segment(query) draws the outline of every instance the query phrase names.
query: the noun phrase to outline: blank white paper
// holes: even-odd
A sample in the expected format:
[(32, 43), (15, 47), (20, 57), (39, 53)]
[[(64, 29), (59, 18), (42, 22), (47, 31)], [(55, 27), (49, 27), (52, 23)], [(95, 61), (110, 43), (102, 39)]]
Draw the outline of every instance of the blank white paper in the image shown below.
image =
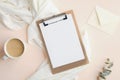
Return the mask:
[[(68, 64), (78, 61), (83, 60), (85, 58), (82, 47), (81, 48), (81, 44), (79, 40), (73, 19), (71, 14), (67, 14), (67, 17), (68, 19), (57, 22), (53, 24), (47, 25), (49, 26), (44, 26), (43, 23), (41, 23), (39, 24), (41, 29), (42, 33), (45, 43), (51, 63), (53, 68), (55, 68)], [(58, 18), (57, 18), (50, 20), (46, 21), (46, 23), (49, 23), (56, 19), (56, 20), (60, 18), (59, 16)]]

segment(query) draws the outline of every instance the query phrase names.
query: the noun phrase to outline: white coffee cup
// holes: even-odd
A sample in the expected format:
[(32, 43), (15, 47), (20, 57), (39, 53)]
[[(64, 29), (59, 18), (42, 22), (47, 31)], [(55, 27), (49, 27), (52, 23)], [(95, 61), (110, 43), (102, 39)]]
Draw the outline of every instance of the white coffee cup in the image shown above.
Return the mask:
[[(25, 49), (25, 45), (23, 41), (21, 39), (15, 38), (11, 38), (9, 39), (5, 42), (3, 50), (5, 54), (2, 58), (4, 60), (9, 59), (7, 58), (14, 59), (21, 57), (24, 53)], [(14, 56), (13, 54), (14, 52)], [(13, 44), (13, 45), (12, 46), (12, 44)], [(19, 54), (19, 55), (18, 56), (18, 54)], [(17, 55), (17, 56), (16, 57), (16, 55)]]

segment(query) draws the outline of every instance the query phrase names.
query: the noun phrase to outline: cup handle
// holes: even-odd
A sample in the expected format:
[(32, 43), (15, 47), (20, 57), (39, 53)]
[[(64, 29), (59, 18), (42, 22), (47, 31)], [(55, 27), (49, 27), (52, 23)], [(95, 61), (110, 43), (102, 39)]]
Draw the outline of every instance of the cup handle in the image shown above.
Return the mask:
[[(7, 60), (8, 58), (7, 54), (6, 56), (5, 54), (2, 58), (1, 56), (2, 60)], [(3, 53), (3, 49), (1, 47), (0, 52), (1, 55)]]
[(7, 60), (8, 58), (8, 56), (4, 55), (2, 58), (2, 60)]

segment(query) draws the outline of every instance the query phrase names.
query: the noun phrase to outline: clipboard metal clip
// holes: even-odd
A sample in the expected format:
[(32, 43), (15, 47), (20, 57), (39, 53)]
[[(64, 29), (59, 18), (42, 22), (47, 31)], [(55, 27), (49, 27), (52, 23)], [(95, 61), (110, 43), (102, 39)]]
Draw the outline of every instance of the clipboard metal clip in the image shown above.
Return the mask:
[[(62, 13), (62, 14), (55, 15), (53, 16), (42, 20), (44, 26), (49, 26), (47, 25), (53, 24), (60, 21), (68, 19), (67, 18), (67, 17), (66, 13)], [(45, 23), (45, 21), (58, 17), (63, 16), (64, 14), (64, 18), (60, 19), (56, 21), (54, 21), (50, 23)]]

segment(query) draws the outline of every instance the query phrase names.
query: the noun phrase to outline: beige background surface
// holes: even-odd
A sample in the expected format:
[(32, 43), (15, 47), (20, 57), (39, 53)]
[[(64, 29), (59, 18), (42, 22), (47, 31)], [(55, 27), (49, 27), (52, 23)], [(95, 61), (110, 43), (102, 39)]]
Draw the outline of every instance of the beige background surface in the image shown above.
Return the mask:
[[(89, 27), (88, 30), (92, 54), (92, 61), (87, 68), (78, 74), (77, 80), (96, 80), (98, 73), (101, 69), (106, 58), (109, 56), (114, 63), (114, 67), (112, 69), (113, 71), (109, 77), (107, 77), (107, 80), (119, 80), (120, 78), (119, 74), (120, 74), (120, 34), (120, 27), (118, 27), (118, 28), (113, 36), (110, 36), (92, 27)], [(27, 34), (26, 36), (27, 31), (27, 27), (17, 31), (13, 31), (6, 28), (1, 25), (0, 26), (0, 45), (3, 47), (4, 42), (8, 39), (12, 37), (17, 37), (25, 41), (26, 45), (26, 49), (25, 53), (20, 59), (14, 60), (8, 60), (4, 61), (0, 59), (0, 80), (26, 80), (38, 67), (44, 59), (44, 55), (42, 54), (42, 50), (37, 46), (33, 44), (27, 44)], [(81, 30), (82, 27), (86, 22), (91, 12), (92, 12), (96, 5), (98, 5), (106, 9), (107, 9), (117, 15), (120, 15), (120, 1), (118, 0), (53, 0), (55, 4), (60, 10), (61, 11), (69, 10), (71, 9), (74, 11), (79, 28)]]

